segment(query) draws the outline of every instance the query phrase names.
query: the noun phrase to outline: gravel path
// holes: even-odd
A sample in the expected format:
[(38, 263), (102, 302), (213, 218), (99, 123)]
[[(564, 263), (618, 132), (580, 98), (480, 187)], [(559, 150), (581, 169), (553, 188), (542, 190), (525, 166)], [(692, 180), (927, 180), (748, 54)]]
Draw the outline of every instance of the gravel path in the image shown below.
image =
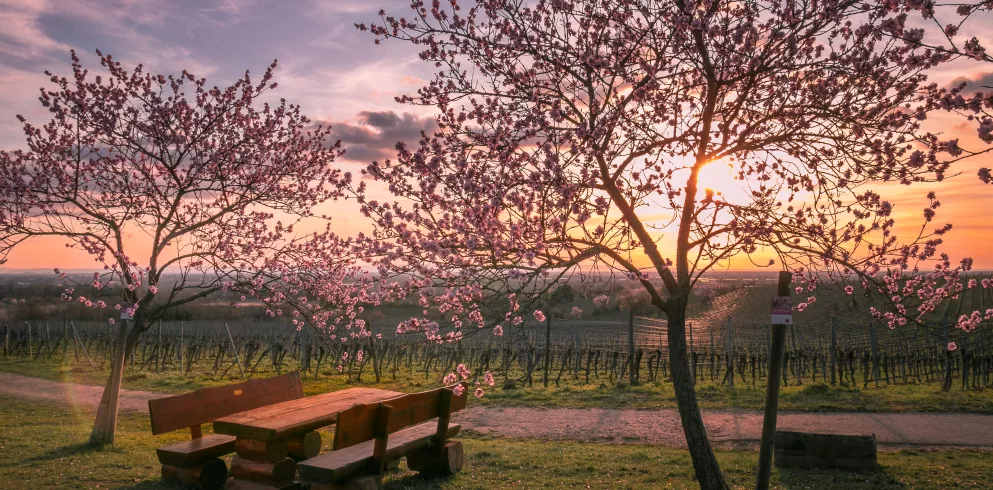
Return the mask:
[[(467, 429), (492, 436), (591, 441), (618, 443), (631, 442), (680, 446), (685, 444), (677, 412), (673, 410), (634, 410), (498, 407), (472, 406), (454, 417)], [(815, 432), (838, 433), (875, 433), (879, 444), (886, 446), (902, 446), (907, 445), (933, 447), (948, 446), (993, 448), (993, 415), (926, 413), (824, 413), (780, 412), (778, 420), (778, 428)], [(59, 382), (0, 372), (0, 394), (19, 398), (77, 404), (93, 408), (98, 404), (103, 387)], [(722, 445), (754, 445), (761, 436), (762, 415), (757, 411), (704, 411), (704, 418), (711, 440)], [(121, 411), (147, 412), (147, 400), (165, 395), (150, 392), (122, 390)]]

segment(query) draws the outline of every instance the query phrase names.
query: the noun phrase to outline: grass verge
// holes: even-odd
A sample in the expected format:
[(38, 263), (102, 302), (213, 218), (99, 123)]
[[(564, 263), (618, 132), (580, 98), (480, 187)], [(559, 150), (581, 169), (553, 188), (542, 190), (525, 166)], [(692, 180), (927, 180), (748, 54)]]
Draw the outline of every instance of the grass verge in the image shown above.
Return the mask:
[[(121, 414), (117, 446), (94, 450), (86, 444), (93, 413), (79, 407), (56, 406), (0, 397), (0, 489), (41, 488), (87, 489), (96, 488), (133, 489), (171, 488), (161, 483), (154, 448), (183, 437), (183, 433), (157, 437), (151, 435), (147, 417), (135, 414)], [(386, 489), (593, 488), (696, 488), (690, 461), (684, 449), (641, 445), (602, 445), (590, 443), (485, 438), (467, 433), (462, 436), (467, 456), (466, 468), (452, 478), (425, 478), (406, 470), (405, 464), (388, 475)], [(988, 488), (993, 478), (993, 460), (988, 453), (961, 450), (933, 451), (906, 450), (880, 453), (881, 470), (869, 472), (773, 470), (773, 489), (813, 489)], [(733, 488), (749, 488), (753, 485), (757, 455), (754, 451), (720, 450), (717, 455)]]

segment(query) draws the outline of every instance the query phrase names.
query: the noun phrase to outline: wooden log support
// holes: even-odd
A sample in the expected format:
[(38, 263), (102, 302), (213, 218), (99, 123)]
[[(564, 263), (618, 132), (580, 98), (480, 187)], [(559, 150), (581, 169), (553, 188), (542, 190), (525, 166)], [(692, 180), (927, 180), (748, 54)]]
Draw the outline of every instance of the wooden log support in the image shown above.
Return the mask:
[(199, 465), (188, 467), (180, 467), (169, 465), (162, 465), (161, 475), (163, 480), (175, 484), (190, 486), (204, 490), (215, 490), (223, 487), (228, 476), (227, 471), (227, 467), (223, 461), (215, 458)]
[(237, 480), (246, 480), (270, 485), (279, 488), (292, 483), (296, 470), (296, 462), (291, 458), (287, 457), (273, 462), (247, 459), (239, 455), (232, 457), (231, 470), (231, 477)]
[(239, 438), (235, 442), (235, 452), (243, 459), (247, 460), (271, 462), (281, 461), (289, 455), (289, 441), (285, 440), (267, 441)]
[(322, 442), (319, 432), (311, 431), (300, 437), (293, 437), (289, 439), (287, 448), (289, 456), (298, 461), (315, 457), (320, 453)]
[(464, 453), (461, 441), (450, 440), (446, 442), (439, 452), (436, 448), (429, 448), (409, 453), (407, 457), (407, 466), (412, 470), (423, 473), (438, 475), (452, 475), (458, 473), (462, 468), (464, 464)]

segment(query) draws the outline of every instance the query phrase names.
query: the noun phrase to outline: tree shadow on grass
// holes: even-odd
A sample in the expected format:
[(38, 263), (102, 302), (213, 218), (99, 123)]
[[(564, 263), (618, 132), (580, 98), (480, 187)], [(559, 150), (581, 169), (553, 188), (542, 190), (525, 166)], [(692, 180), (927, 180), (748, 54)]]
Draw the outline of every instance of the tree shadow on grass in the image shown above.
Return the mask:
[(449, 483), (455, 476), (445, 476), (429, 475), (416, 473), (394, 478), (385, 481), (383, 486), (384, 490), (406, 490), (415, 489), (420, 490), (439, 489), (443, 488), (442, 485)]
[(783, 487), (789, 489), (826, 488), (842, 488), (847, 490), (866, 489), (877, 489), (896, 490), (909, 488), (907, 485), (886, 473), (885, 468), (879, 468), (875, 470), (864, 470), (858, 471), (830, 469), (777, 468), (778, 480)]
[(50, 461), (72, 456), (86, 454), (103, 451), (114, 451), (114, 447), (94, 445), (87, 442), (82, 442), (53, 448), (41, 453), (23, 459), (19, 464), (24, 464), (33, 462)]
[(183, 487), (166, 483), (160, 480), (147, 480), (149, 481), (139, 482), (133, 484), (129, 484), (124, 486), (116, 487), (116, 490), (149, 490), (172, 489), (177, 490), (185, 487)]

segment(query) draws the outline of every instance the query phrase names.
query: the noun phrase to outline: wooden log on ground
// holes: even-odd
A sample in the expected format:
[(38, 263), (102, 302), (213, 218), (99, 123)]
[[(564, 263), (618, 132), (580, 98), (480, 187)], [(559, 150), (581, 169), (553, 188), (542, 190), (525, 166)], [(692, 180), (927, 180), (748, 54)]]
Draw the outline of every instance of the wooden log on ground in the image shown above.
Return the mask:
[(462, 468), (464, 463), (464, 454), (461, 441), (450, 441), (446, 442), (444, 447), (439, 451), (434, 448), (428, 448), (421, 450), (412, 452), (407, 455), (407, 466), (412, 470), (419, 472), (438, 475), (452, 475), (459, 472)]
[(823, 434), (788, 431), (777, 431), (775, 435), (774, 451), (774, 459), (776, 467), (821, 468), (835, 468), (851, 470), (874, 470), (878, 468), (876, 440), (874, 434), (860, 435)]
[(188, 467), (180, 467), (169, 465), (162, 465), (161, 475), (163, 480), (170, 483), (199, 488), (205, 490), (215, 490), (223, 487), (228, 476), (227, 471), (227, 467), (223, 461), (215, 458), (199, 465)]

